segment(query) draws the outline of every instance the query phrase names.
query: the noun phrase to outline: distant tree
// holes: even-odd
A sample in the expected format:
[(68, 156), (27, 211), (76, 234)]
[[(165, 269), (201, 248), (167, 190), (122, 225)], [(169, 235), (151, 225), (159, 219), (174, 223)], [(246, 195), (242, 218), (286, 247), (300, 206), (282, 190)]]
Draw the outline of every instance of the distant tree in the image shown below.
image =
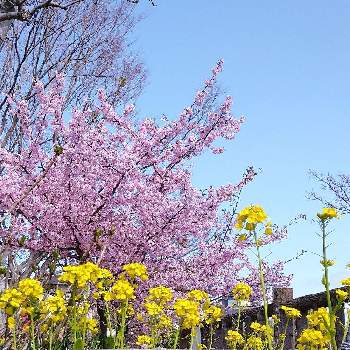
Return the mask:
[(23, 133), (16, 118), (10, 114), (9, 95), (27, 101), (30, 115), (35, 116), (38, 106), (34, 84), (39, 80), (49, 89), (57, 73), (64, 74), (66, 85), (66, 97), (64, 110), (68, 110), (73, 105), (87, 109), (98, 88), (104, 88), (109, 102), (113, 104), (132, 102), (141, 92), (145, 82), (145, 70), (139, 59), (132, 49), (133, 45), (130, 35), (138, 19), (133, 13), (134, 7), (128, 1), (92, 0), (69, 0), (60, 2), (39, 0), (0, 0), (0, 28), (1, 32), (0, 47), (0, 125), (1, 146), (16, 152), (21, 149)]
[(341, 174), (335, 175), (329, 174), (325, 174), (314, 171), (310, 171), (311, 176), (313, 177), (320, 186), (321, 192), (320, 190), (309, 193), (309, 198), (320, 201), (324, 205), (328, 207), (333, 207), (335, 208), (344, 214), (350, 214), (350, 175), (346, 174)]

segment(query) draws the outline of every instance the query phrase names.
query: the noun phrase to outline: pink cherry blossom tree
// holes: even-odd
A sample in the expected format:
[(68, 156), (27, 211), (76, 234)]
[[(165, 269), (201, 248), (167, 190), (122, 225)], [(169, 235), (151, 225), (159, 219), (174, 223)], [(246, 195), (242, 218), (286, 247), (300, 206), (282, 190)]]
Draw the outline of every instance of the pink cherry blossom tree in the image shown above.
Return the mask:
[[(22, 274), (52, 272), (61, 264), (69, 262), (95, 261), (117, 272), (122, 264), (129, 262), (142, 262), (148, 266), (152, 278), (150, 284), (165, 284), (181, 292), (193, 288), (202, 288), (215, 295), (224, 294), (242, 277), (252, 282), (258, 281), (256, 268), (251, 264), (248, 253), (249, 243), (239, 240), (233, 229), (235, 209), (234, 204), (238, 194), (255, 175), (254, 169), (248, 168), (239, 183), (201, 190), (192, 185), (190, 167), (191, 161), (208, 150), (216, 154), (224, 150), (213, 145), (220, 139), (232, 140), (240, 130), (244, 118), (235, 118), (231, 113), (232, 98), (227, 97), (216, 108), (212, 100), (216, 90), (216, 77), (223, 67), (220, 60), (202, 89), (197, 93), (191, 106), (186, 107), (178, 117), (158, 122), (148, 118), (138, 121), (134, 117), (134, 106), (129, 104), (119, 112), (109, 104), (105, 90), (99, 90), (96, 103), (85, 109), (74, 108), (67, 124), (64, 120), (65, 92), (63, 75), (58, 75), (49, 89), (44, 89), (44, 83), (35, 83), (34, 90), (40, 106), (34, 119), (30, 114), (27, 101), (10, 99), (11, 115), (19, 121), (23, 136), (23, 145), (20, 153), (13, 153), (3, 148), (0, 153), (1, 168), (0, 187), (0, 210), (2, 214), (1, 241), (1, 252), (8, 265), (7, 273), (10, 277), (16, 263), (25, 262), (20, 269)], [(283, 275), (281, 266), (270, 267), (266, 264), (266, 277), (269, 286), (288, 284), (288, 278)], [(263, 245), (283, 238), (285, 231), (276, 229)]]

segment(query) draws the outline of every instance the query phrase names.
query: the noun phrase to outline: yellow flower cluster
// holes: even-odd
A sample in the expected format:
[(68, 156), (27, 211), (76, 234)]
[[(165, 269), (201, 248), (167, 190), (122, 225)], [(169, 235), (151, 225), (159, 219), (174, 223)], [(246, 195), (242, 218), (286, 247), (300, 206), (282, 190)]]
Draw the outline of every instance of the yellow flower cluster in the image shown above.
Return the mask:
[(319, 330), (313, 329), (306, 328), (308, 329), (303, 330), (298, 339), (298, 343), (297, 348), (299, 350), (304, 350), (313, 349), (322, 350), (326, 350), (328, 349), (328, 345), (331, 339)]
[(272, 328), (269, 326), (261, 324), (257, 322), (252, 322), (250, 326), (250, 327), (254, 333), (258, 334), (263, 337), (267, 337), (272, 336), (273, 332)]
[(150, 336), (146, 335), (139, 335), (137, 338), (136, 345), (140, 346), (141, 347), (150, 347), (152, 345), (153, 341), (153, 340)]
[(227, 335), (225, 338), (229, 347), (233, 349), (234, 348), (236, 348), (236, 345), (239, 345), (244, 343), (244, 340), (241, 334), (237, 331), (233, 330), (229, 330), (227, 333)]
[(25, 278), (27, 279), (21, 280), (18, 284), (18, 288), (19, 290), (26, 298), (31, 299), (35, 299), (39, 300), (42, 299), (43, 295), (43, 288), (40, 282), (40, 281), (33, 279), (29, 278)]
[(348, 278), (343, 280), (342, 279), (341, 284), (345, 286), (350, 287), (350, 278)]
[(143, 304), (149, 316), (159, 316), (163, 311), (163, 306), (160, 305), (155, 302), (147, 302)]
[[(238, 229), (242, 229), (244, 228), (249, 231), (253, 231), (258, 223), (263, 223), (267, 218), (267, 216), (264, 210), (261, 206), (257, 205), (252, 205), (250, 206), (245, 208), (239, 212), (236, 222), (235, 227)], [(271, 224), (268, 226), (271, 227)]]
[(9, 288), (11, 289), (6, 289), (3, 293), (0, 298), (0, 309), (4, 309), (5, 310), (7, 314), (13, 314), (14, 310), (15, 309), (19, 308), (21, 304), (24, 300), (24, 297), (22, 293), (15, 288)]
[(325, 307), (322, 307), (310, 312), (307, 316), (308, 324), (309, 328), (314, 328), (319, 330), (323, 332), (327, 332), (327, 327), (330, 323), (330, 319), (328, 311)]
[[(158, 286), (150, 289), (149, 288), (148, 295), (145, 299), (143, 306), (146, 311), (146, 315), (139, 314), (138, 317), (139, 320), (147, 323), (152, 337), (148, 339), (151, 339), (154, 345), (161, 339), (169, 337), (173, 329), (173, 325), (172, 320), (167, 314), (171, 307), (170, 302), (173, 298), (173, 291), (169, 288), (162, 286)], [(146, 342), (143, 347), (150, 347), (150, 345)], [(140, 345), (144, 343), (141, 337)]]
[(83, 329), (92, 333), (92, 334), (96, 334), (98, 331), (98, 322), (97, 320), (93, 318), (89, 318), (85, 316), (85, 317), (80, 318), (78, 324), (78, 328)]
[(205, 322), (208, 324), (213, 324), (221, 321), (221, 320), (223, 316), (223, 311), (221, 308), (214, 305), (210, 305), (204, 310), (205, 312)]
[(325, 267), (330, 267), (335, 265), (335, 261), (333, 260), (325, 259), (327, 260), (322, 260), (321, 259), (320, 264)]
[(169, 331), (173, 328), (173, 324), (171, 318), (165, 314), (162, 314), (159, 318), (157, 324), (157, 328), (160, 330), (165, 330)]
[(7, 315), (13, 315), (17, 309), (21, 308), (22, 315), (23, 314), (33, 313), (32, 303), (42, 299), (43, 295), (43, 288), (40, 282), (37, 280), (29, 278), (20, 281), (17, 288), (11, 288), (7, 289), (1, 294), (0, 299), (0, 310), (3, 309)]
[(324, 221), (325, 220), (329, 220), (335, 218), (339, 218), (339, 215), (336, 209), (334, 208), (323, 208), (321, 213), (318, 213), (317, 215), (320, 219)]
[(245, 349), (258, 350), (262, 350), (264, 347), (265, 342), (259, 337), (254, 335), (250, 335), (252, 336), (248, 337), (245, 347)]
[(14, 317), (13, 316), (9, 316), (11, 317), (8, 317), (7, 322), (8, 327), (10, 330), (14, 330), (16, 327), (16, 321)]
[(110, 271), (99, 267), (93, 263), (89, 262), (84, 264), (73, 266), (66, 266), (62, 269), (64, 271), (58, 279), (61, 282), (71, 283), (69, 284), (75, 285), (79, 288), (84, 288), (90, 283), (96, 283), (103, 279), (112, 279), (113, 277)]
[(209, 298), (208, 294), (205, 292), (201, 290), (191, 290), (188, 294), (188, 299), (191, 300), (200, 302), (204, 301), (207, 301)]
[(104, 300), (107, 301), (116, 300), (121, 301), (125, 301), (135, 299), (135, 289), (131, 283), (127, 280), (125, 279), (118, 279), (115, 283), (111, 288), (111, 290), (104, 293)]
[(133, 279), (137, 278), (137, 277), (144, 281), (148, 279), (147, 269), (146, 266), (140, 263), (131, 263), (123, 266), (123, 270), (127, 273), (128, 276)]
[(200, 306), (198, 302), (192, 300), (179, 298), (175, 301), (174, 306), (175, 315), (180, 318), (181, 323), (181, 327), (184, 329), (190, 329), (199, 325), (200, 321), (200, 315), (199, 306)]
[(348, 292), (344, 291), (340, 289), (337, 289), (336, 292), (336, 296), (338, 300), (342, 302), (346, 300), (349, 296)]
[(308, 324), (308, 328), (302, 331), (297, 341), (298, 341), (297, 349), (302, 350), (311, 349), (324, 350), (328, 349), (331, 340), (328, 329), (330, 326), (330, 317), (327, 308), (323, 307), (316, 310), (310, 312), (307, 316)]
[(249, 300), (252, 293), (252, 291), (251, 287), (247, 284), (243, 282), (239, 282), (241, 283), (237, 283), (235, 287), (233, 288), (232, 292), (234, 300), (239, 301), (237, 302), (247, 301)]
[(51, 322), (56, 323), (64, 320), (67, 314), (67, 310), (66, 301), (65, 301), (63, 292), (61, 290), (57, 290), (56, 295), (52, 296), (49, 296), (41, 302), (40, 307), (42, 318), (48, 318)]
[(173, 293), (171, 289), (163, 286), (157, 286), (159, 287), (150, 288), (149, 291), (149, 295), (146, 299), (146, 300), (155, 302), (159, 305), (164, 305), (169, 302), (173, 299)]
[(293, 318), (297, 318), (301, 317), (301, 315), (300, 311), (294, 308), (285, 306), (281, 306), (282, 311), (283, 310), (287, 317), (293, 319)]

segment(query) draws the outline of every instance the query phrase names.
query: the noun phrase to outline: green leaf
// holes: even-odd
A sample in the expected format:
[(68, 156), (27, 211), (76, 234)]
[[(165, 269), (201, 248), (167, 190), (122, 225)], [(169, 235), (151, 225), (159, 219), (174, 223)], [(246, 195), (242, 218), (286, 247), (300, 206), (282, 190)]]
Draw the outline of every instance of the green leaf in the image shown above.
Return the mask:
[(82, 338), (78, 338), (75, 342), (73, 346), (72, 350), (84, 350), (84, 342)]
[(109, 336), (107, 337), (106, 337), (104, 342), (105, 343), (104, 346), (106, 349), (112, 348), (110, 349), (114, 348), (114, 345), (115, 341), (114, 337)]

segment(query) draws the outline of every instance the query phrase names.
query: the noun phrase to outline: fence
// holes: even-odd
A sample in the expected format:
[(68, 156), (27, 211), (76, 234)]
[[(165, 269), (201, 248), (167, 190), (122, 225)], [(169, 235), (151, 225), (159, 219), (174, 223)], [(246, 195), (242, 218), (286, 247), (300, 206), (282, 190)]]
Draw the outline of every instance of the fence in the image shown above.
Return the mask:
[[(284, 314), (279, 307), (283, 305), (293, 307), (299, 309), (303, 316), (288, 323), (284, 348), (286, 350), (294, 350), (296, 347), (296, 341), (302, 330), (306, 328), (307, 324), (307, 315), (310, 310), (314, 310), (318, 308), (327, 306), (326, 296), (325, 292), (303, 296), (297, 298), (293, 298), (293, 288), (277, 288), (273, 290), (273, 301), (268, 306), (268, 316), (277, 315), (281, 321), (276, 327), (275, 336), (276, 338), (284, 332), (287, 320)], [(214, 339), (213, 348), (218, 349), (228, 349), (225, 339), (228, 330), (233, 328), (237, 315), (234, 309), (225, 316), (216, 332)], [(242, 312), (241, 323), (243, 328), (248, 329), (250, 324), (255, 321), (264, 322), (264, 312), (263, 307), (249, 307)], [(343, 331), (342, 327), (338, 324), (336, 331), (336, 337), (339, 348), (344, 349), (350, 349), (350, 337), (349, 333), (345, 336), (345, 341), (342, 345)], [(343, 308), (336, 313), (338, 320), (344, 324), (346, 318), (345, 309)], [(204, 343), (208, 333), (207, 330), (202, 330), (202, 340)], [(334, 288), (331, 292), (332, 303), (334, 303), (336, 297)], [(226, 300), (225, 304), (228, 305)]]

